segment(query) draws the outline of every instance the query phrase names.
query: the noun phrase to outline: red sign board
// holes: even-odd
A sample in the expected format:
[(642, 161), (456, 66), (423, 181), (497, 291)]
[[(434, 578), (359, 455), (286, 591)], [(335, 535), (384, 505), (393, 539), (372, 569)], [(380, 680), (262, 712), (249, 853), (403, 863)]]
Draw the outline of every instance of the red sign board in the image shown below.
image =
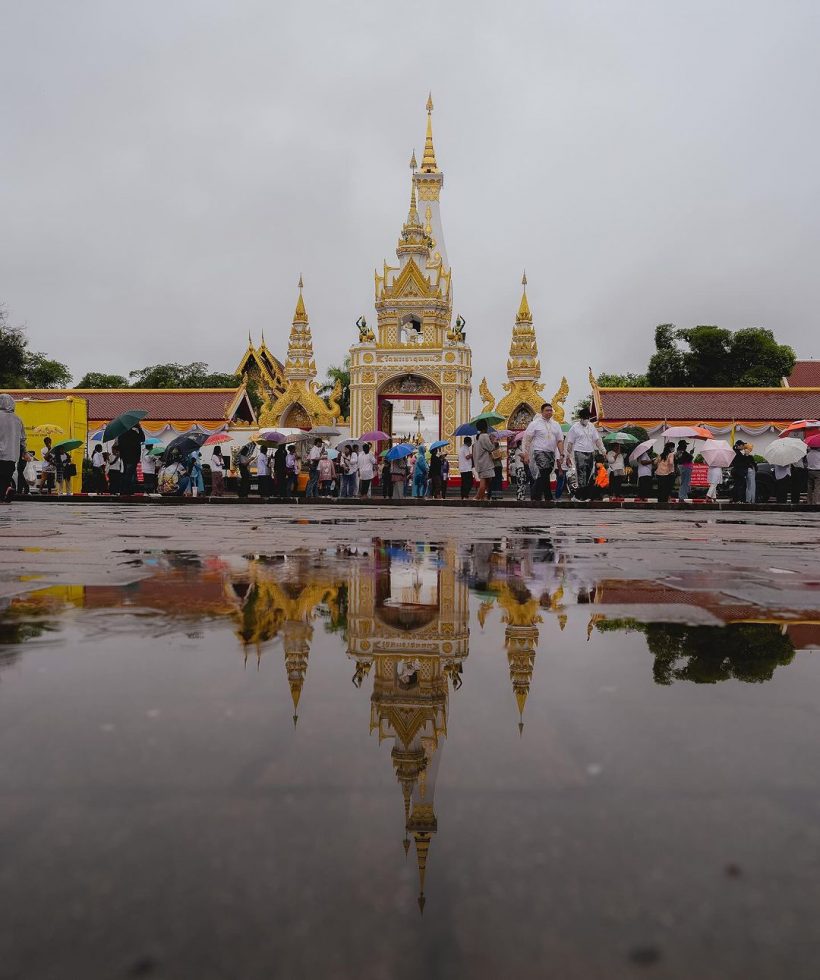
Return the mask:
[(692, 467), (692, 471), (691, 486), (704, 486), (708, 487), (709, 483), (708, 478), (708, 466), (704, 464), (694, 464)]

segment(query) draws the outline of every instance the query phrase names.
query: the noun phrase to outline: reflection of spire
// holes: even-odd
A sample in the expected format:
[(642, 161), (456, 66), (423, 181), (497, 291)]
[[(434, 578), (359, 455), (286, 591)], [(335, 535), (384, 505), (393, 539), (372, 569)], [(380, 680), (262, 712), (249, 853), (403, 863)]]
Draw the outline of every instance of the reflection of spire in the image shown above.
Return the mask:
[(539, 632), (535, 624), (542, 622), (537, 601), (520, 580), (512, 580), (503, 586), (498, 601), (504, 610), (505, 634), (505, 647), (507, 651), (511, 682), (519, 713), (519, 735), (523, 733), (523, 714), (531, 684)]
[(412, 813), (407, 825), (408, 832), (412, 832), (416, 850), (419, 879), (419, 890), (418, 903), (421, 914), (423, 914), (426, 902), (424, 891), (428, 856), (432, 835), (437, 831), (437, 821), (432, 804), (418, 804), (413, 807)]

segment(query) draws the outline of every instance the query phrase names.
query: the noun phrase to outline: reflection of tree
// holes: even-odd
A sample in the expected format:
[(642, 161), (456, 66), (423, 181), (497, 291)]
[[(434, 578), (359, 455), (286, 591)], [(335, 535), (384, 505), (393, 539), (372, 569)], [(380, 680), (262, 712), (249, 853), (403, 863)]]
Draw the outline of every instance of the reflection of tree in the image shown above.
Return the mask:
[(732, 679), (748, 683), (761, 683), (771, 679), (776, 667), (790, 664), (794, 656), (794, 647), (790, 638), (775, 624), (732, 624), (721, 627), (655, 623), (643, 624), (634, 619), (605, 620), (596, 624), (596, 629), (602, 632), (620, 630), (641, 632), (646, 636), (648, 648), (654, 657), (653, 673), (656, 684), (671, 685), (676, 679), (698, 683), (712, 683)]

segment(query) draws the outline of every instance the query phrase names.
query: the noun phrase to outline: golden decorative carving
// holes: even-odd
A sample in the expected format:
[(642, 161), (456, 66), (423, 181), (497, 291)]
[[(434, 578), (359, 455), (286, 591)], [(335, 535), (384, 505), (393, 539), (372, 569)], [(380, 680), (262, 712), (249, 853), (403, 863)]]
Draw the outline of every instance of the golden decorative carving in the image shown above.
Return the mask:
[(479, 394), (484, 402), (481, 412), (486, 413), (493, 411), (495, 407), (495, 399), (488, 387), (486, 377), (483, 377), (479, 387)]
[(365, 353), (363, 356), (363, 361), (368, 364), (373, 363), (374, 357), (372, 353)]
[(558, 391), (554, 394), (551, 402), (553, 409), (555, 419), (560, 423), (565, 422), (565, 415), (564, 404), (569, 393), (569, 387), (566, 377), (562, 377)]
[(448, 351), (444, 356), (444, 360), (448, 363), (452, 363), (456, 360), (456, 355), (452, 351)]

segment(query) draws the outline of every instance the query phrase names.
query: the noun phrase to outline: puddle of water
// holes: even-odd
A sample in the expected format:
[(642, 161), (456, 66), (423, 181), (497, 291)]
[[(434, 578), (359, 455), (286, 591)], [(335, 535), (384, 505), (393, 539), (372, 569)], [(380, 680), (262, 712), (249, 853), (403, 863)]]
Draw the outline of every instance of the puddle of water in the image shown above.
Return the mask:
[[(444, 972), (452, 976), (543, 975), (547, 959), (558, 976), (621, 976), (656, 962), (686, 964), (669, 976), (774, 976), (787, 963), (792, 976), (806, 976), (820, 890), (817, 742), (820, 731), (820, 611), (776, 608), (731, 598), (707, 572), (681, 574), (673, 581), (627, 580), (579, 571), (546, 534), (464, 545), (379, 539), (319, 550), (223, 557), (135, 548), (122, 549), (142, 576), (127, 586), (74, 584), (37, 588), (0, 606), (0, 838), (4, 843), (0, 890), (7, 937), (0, 946), (9, 975), (126, 976), (147, 961), (158, 975), (229, 975), (416, 977)], [(777, 926), (776, 942), (750, 947), (748, 936), (769, 934)]]

